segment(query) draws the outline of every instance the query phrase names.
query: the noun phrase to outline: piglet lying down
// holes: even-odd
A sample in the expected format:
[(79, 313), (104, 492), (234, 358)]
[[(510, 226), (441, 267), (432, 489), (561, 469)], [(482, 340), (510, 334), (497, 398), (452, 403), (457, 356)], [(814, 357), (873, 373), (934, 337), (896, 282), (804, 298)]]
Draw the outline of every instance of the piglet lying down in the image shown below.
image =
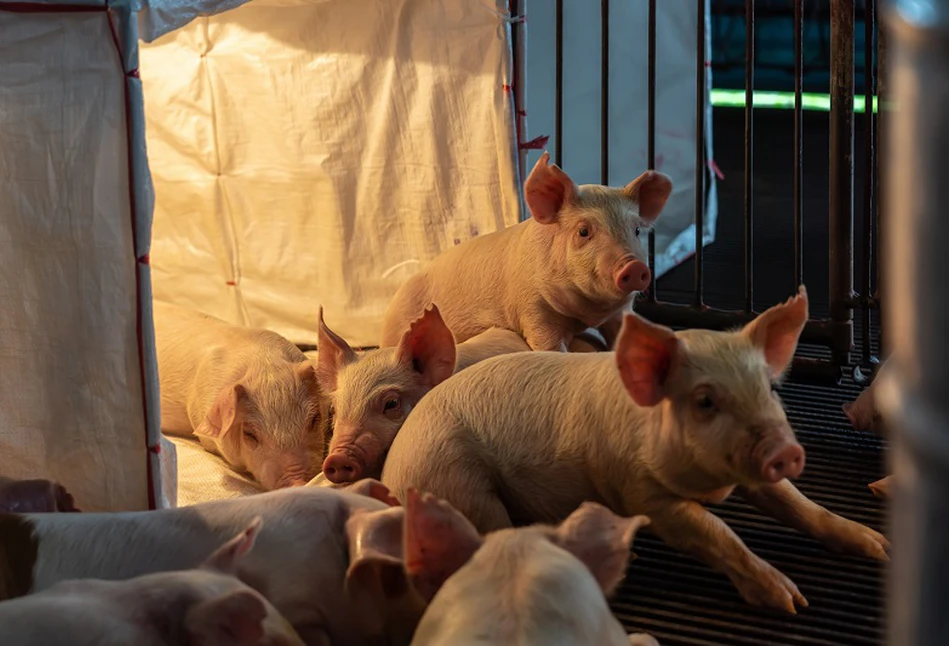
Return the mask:
[(645, 514), (651, 518), (650, 528), (671, 546), (693, 554), (727, 575), (749, 603), (793, 611), (808, 602), (791, 580), (753, 553), (723, 521), (702, 506), (723, 501), (736, 489), (754, 506), (837, 549), (885, 561), (888, 541), (876, 531), (832, 513), (806, 498), (788, 481), (803, 472), (804, 456), (773, 387), (790, 363), (808, 314), (806, 291), (801, 286), (799, 295), (766, 311), (740, 331), (728, 333), (699, 330), (675, 332), (627, 313), (614, 353), (520, 353), (486, 360), (447, 380), (423, 398), (395, 437), (381, 479), (400, 500), (412, 486), (449, 501), (483, 533), (520, 523), (560, 521), (586, 500), (599, 501), (621, 515)]
[(257, 517), (247, 529), (220, 548), (198, 569), (151, 574), (122, 581), (87, 579), (62, 582), (43, 592), (0, 603), (0, 644), (7, 646), (177, 646), (183, 644), (210, 646), (303, 646), (303, 642), (277, 610), (259, 593), (234, 577), (239, 563), (252, 546), (262, 522)]
[(169, 510), (100, 514), (0, 514), (0, 600), (44, 590), (64, 580), (89, 578), (121, 580), (146, 574), (197, 567), (221, 544), (248, 526), (258, 516), (264, 521), (253, 550), (240, 561), (238, 575), (261, 593), (287, 618), (308, 645), (361, 645), (384, 637), (392, 644), (407, 644), (425, 605), (404, 576), (401, 538), (404, 509), (390, 506), (388, 491), (376, 481), (363, 480), (347, 491), (318, 487), (299, 487)]
[(595, 644), (599, 646), (657, 646), (657, 641), (645, 633), (627, 635), (607, 605), (604, 595), (610, 595), (626, 575), (631, 543), (638, 529), (649, 523), (648, 517), (619, 518), (597, 503), (585, 502), (558, 527), (540, 525), (496, 531), (483, 538), (458, 511), (430, 494), (420, 495), (413, 489), (407, 492), (405, 539), (407, 562), (434, 572), (441, 570), (455, 571), (434, 596), (414, 636), (411, 646), (466, 646), (503, 644), (513, 646)]

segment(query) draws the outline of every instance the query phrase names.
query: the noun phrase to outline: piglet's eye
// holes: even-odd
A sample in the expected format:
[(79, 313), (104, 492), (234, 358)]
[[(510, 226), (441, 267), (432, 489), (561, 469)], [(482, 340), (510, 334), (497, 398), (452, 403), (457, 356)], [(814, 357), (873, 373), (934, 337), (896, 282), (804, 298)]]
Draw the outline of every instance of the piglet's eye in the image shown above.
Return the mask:
[(641, 228), (640, 227), (636, 227), (635, 230), (635, 234), (638, 238), (639, 237), (641, 232)]
[(697, 407), (701, 410), (706, 410), (706, 411), (715, 409), (715, 404), (712, 398), (708, 395), (700, 396), (696, 402)]
[(385, 401), (384, 406), (384, 411), (394, 410), (398, 405), (398, 399), (393, 398)]
[(255, 447), (259, 445), (259, 440), (255, 432), (251, 430), (245, 429), (243, 432), (243, 436), (244, 438), (250, 446)]
[(578, 235), (583, 238), (587, 238), (590, 235), (588, 227), (583, 226), (585, 227), (581, 227), (578, 231)]

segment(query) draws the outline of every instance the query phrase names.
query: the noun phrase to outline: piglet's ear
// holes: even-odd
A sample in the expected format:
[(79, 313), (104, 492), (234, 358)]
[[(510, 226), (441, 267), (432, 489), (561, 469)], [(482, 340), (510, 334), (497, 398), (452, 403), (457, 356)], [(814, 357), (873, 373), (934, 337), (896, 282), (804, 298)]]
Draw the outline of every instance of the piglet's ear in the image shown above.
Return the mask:
[(256, 516), (251, 522), (246, 529), (219, 548), (205, 560), (204, 566), (214, 569), (226, 574), (236, 574), (239, 562), (253, 547), (263, 523), (262, 516)]
[(626, 186), (623, 191), (629, 198), (637, 202), (639, 206), (639, 215), (646, 223), (651, 225), (662, 211), (673, 189), (672, 181), (670, 177), (653, 169), (645, 172)]
[(423, 384), (429, 388), (433, 388), (453, 374), (456, 360), (456, 348), (453, 335), (442, 318), (437, 307), (433, 303), (419, 318), (414, 321), (402, 337), (396, 351), (397, 358), (420, 373)]
[(205, 646), (257, 646), (264, 635), (263, 623), (267, 615), (267, 610), (262, 600), (250, 589), (242, 589), (203, 602), (193, 607), (186, 615), (185, 624), (189, 639), (187, 643)]
[(535, 165), (524, 185), (525, 200), (533, 218), (541, 224), (549, 224), (555, 221), (564, 205), (575, 201), (578, 196), (578, 188), (568, 175), (556, 165), (549, 164), (549, 153), (545, 151)]
[(320, 385), (325, 393), (330, 393), (336, 391), (338, 373), (345, 366), (357, 360), (357, 355), (347, 342), (330, 329), (325, 323), (323, 316), (323, 307), (319, 309), (318, 359), (316, 372)]
[(215, 439), (220, 439), (227, 435), (237, 424), (240, 420), (242, 403), (248, 396), (246, 389), (239, 383), (222, 389), (207, 414), (205, 420), (194, 429), (195, 435)]
[(405, 509), (394, 506), (378, 511), (355, 510), (346, 523), (346, 531), (349, 553), (349, 566), (346, 573), (345, 591), (352, 601), (359, 603), (378, 603), (404, 595), (408, 588), (408, 584), (403, 567), (403, 529)]
[(798, 294), (784, 303), (771, 307), (745, 326), (741, 333), (762, 350), (769, 368), (771, 378), (775, 379), (782, 375), (791, 362), (801, 333), (809, 317), (806, 288), (801, 284)]
[(592, 502), (583, 502), (554, 532), (553, 541), (586, 565), (599, 584), (605, 595), (610, 595), (625, 576), (631, 556), (630, 550), (633, 539), (640, 528), (649, 525), (651, 519), (642, 515), (626, 518), (618, 516), (602, 505)]
[(427, 493), (422, 495), (415, 488), (407, 490), (406, 501), (405, 537), (404, 537), (406, 569), (417, 591), (426, 601), (430, 601), (448, 578), (464, 565), (482, 545), (483, 539), (469, 520), (447, 502)]
[(667, 394), (667, 383), (680, 350), (679, 340), (669, 328), (654, 324), (634, 313), (630, 313), (625, 315), (616, 345), (615, 355), (620, 377), (630, 396), (637, 405), (647, 407), (657, 405)]

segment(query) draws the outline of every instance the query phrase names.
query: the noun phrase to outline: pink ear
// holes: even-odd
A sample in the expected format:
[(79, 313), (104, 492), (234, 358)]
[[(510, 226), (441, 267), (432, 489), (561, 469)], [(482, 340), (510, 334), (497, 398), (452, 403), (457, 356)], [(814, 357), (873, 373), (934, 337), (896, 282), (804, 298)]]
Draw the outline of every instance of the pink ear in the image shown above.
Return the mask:
[(264, 636), (263, 623), (267, 615), (267, 610), (262, 600), (250, 589), (240, 589), (197, 605), (188, 612), (185, 622), (190, 644), (200, 644), (204, 646), (256, 646)]
[(349, 550), (349, 565), (346, 575), (346, 591), (357, 598), (381, 587), (384, 597), (391, 598), (401, 595), (408, 588), (403, 568), (403, 529), (405, 510), (401, 507), (390, 507), (383, 510), (375, 511), (355, 510), (345, 524)]
[(447, 502), (427, 493), (422, 495), (412, 487), (406, 492), (405, 547), (405, 567), (417, 590), (429, 602), (448, 578), (464, 565), (482, 545), (483, 540), (472, 523)]
[(752, 343), (763, 351), (771, 373), (771, 378), (777, 378), (786, 370), (792, 359), (801, 333), (809, 317), (807, 296), (805, 287), (801, 284), (798, 294), (782, 304), (771, 307), (745, 326), (742, 332)]
[(204, 566), (229, 574), (235, 573), (240, 559), (252, 549), (263, 523), (262, 516), (256, 516), (245, 530), (220, 547), (205, 560)]
[(425, 310), (421, 317), (413, 321), (408, 331), (402, 337), (397, 348), (396, 355), (400, 361), (407, 363), (421, 374), (423, 383), (430, 388), (435, 387), (454, 373), (456, 357), (456, 348), (453, 335), (443, 320), (437, 307), (433, 303), (429, 309)]
[(355, 351), (340, 337), (327, 326), (324, 321), (322, 307), (319, 309), (318, 363), (316, 373), (320, 384), (324, 392), (330, 393), (336, 390), (338, 373), (341, 368), (357, 359)]
[(246, 389), (239, 383), (223, 389), (214, 402), (203, 423), (194, 429), (195, 435), (216, 439), (222, 438), (228, 434), (239, 418), (241, 401), (247, 397)]
[(662, 173), (652, 170), (645, 172), (626, 186), (622, 191), (631, 199), (637, 202), (639, 206), (639, 216), (648, 224), (652, 224), (662, 211), (672, 191), (673, 185), (670, 177)]
[(633, 539), (640, 528), (649, 525), (651, 519), (642, 515), (626, 518), (618, 516), (603, 506), (593, 502), (584, 502), (555, 530), (553, 540), (557, 545), (570, 552), (588, 567), (606, 595), (610, 595), (625, 576), (631, 556), (630, 550)]
[(524, 190), (526, 203), (534, 219), (543, 224), (548, 224), (554, 222), (564, 205), (575, 200), (578, 195), (578, 188), (565, 172), (556, 165), (549, 165), (549, 153), (545, 151), (535, 165), (525, 183)]
[(640, 406), (647, 407), (657, 405), (667, 394), (667, 382), (680, 349), (679, 341), (673, 332), (668, 328), (654, 324), (633, 313), (625, 315), (616, 345), (616, 360), (621, 380), (634, 402)]

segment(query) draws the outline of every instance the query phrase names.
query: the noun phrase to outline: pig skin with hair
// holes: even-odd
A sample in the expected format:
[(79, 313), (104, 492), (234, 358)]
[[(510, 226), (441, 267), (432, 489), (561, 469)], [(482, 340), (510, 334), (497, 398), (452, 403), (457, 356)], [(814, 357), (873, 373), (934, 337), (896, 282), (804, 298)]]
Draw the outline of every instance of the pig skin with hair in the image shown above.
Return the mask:
[(303, 642), (285, 618), (259, 593), (236, 578), (239, 565), (253, 545), (262, 523), (258, 516), (246, 529), (215, 551), (199, 568), (145, 575), (122, 581), (83, 579), (61, 582), (42, 592), (0, 603), (0, 643), (9, 646), (175, 646), (186, 643), (207, 646), (305, 646)]
[[(406, 577), (401, 555), (404, 511), (378, 481), (366, 479), (343, 491), (319, 487), (295, 487), (239, 498), (204, 503), (182, 508), (140, 512), (64, 514), (0, 514), (0, 599), (41, 591), (65, 580), (90, 578), (121, 580), (152, 573), (197, 567), (224, 542), (259, 517), (264, 521), (253, 550), (241, 560), (238, 576), (267, 597), (288, 620), (308, 646), (358, 646), (368, 643), (407, 644), (426, 605)], [(4, 582), (22, 584), (11, 590)]]
[(492, 327), (516, 331), (533, 350), (567, 350), (573, 336), (589, 327), (598, 327), (612, 321), (615, 328), (622, 312), (630, 309), (635, 294), (647, 288), (651, 278), (639, 234), (640, 227), (651, 226), (662, 210), (673, 188), (670, 177), (650, 169), (621, 189), (597, 185), (577, 186), (563, 170), (549, 163), (549, 153), (543, 153), (525, 183), (525, 199), (532, 217), (514, 226), (469, 240), (442, 253), (403, 284), (391, 301), (383, 321), (382, 348), (397, 345), (404, 332), (429, 303), (437, 303), (457, 342), (462, 342)]
[(235, 470), (250, 473), (266, 490), (303, 485), (316, 475), (323, 448), (321, 433), (321, 394), (313, 365), (295, 345), (272, 331), (233, 325), (200, 312), (156, 301), (153, 305), (160, 392), (161, 426), (164, 433), (187, 437), (196, 436), (206, 450), (219, 455)]
[(806, 293), (802, 286), (799, 295), (764, 312), (740, 331), (726, 333), (701, 330), (672, 331), (627, 313), (614, 353), (523, 353), (486, 360), (438, 386), (414, 409), (392, 444), (381, 479), (401, 501), (412, 486), (449, 501), (483, 533), (517, 524), (561, 521), (586, 500), (598, 501), (620, 515), (646, 514), (651, 520), (650, 529), (672, 547), (691, 554), (728, 576), (746, 602), (793, 612), (807, 601), (791, 580), (749, 550), (723, 521), (704, 508), (703, 503), (722, 503), (736, 488), (750, 504), (835, 549), (886, 561), (888, 542), (879, 532), (832, 513), (804, 497), (789, 481), (801, 473), (805, 459), (773, 386), (789, 366), (808, 313)]
[(648, 517), (621, 518), (594, 502), (585, 502), (558, 526), (537, 525), (516, 529), (505, 529), (481, 537), (473, 525), (448, 503), (410, 488), (407, 492), (405, 542), (406, 562), (416, 569), (443, 573), (431, 587), (437, 590), (413, 637), (412, 646), (469, 646), (502, 644), (513, 646), (595, 644), (603, 646), (659, 646), (655, 639), (643, 633), (628, 635), (609, 609), (606, 599), (626, 576), (632, 541), (638, 529), (649, 524)]
[(529, 347), (517, 333), (507, 330), (492, 328), (456, 346), (452, 333), (446, 325), (437, 306), (433, 304), (405, 330), (397, 346), (372, 350), (359, 355), (340, 337), (327, 326), (320, 310), (319, 347), (317, 373), (322, 389), (333, 408), (333, 433), (322, 471), (328, 483), (343, 484), (365, 477), (379, 477), (387, 450), (407, 416), (427, 392), (452, 375), (490, 357), (521, 351), (530, 351)]

